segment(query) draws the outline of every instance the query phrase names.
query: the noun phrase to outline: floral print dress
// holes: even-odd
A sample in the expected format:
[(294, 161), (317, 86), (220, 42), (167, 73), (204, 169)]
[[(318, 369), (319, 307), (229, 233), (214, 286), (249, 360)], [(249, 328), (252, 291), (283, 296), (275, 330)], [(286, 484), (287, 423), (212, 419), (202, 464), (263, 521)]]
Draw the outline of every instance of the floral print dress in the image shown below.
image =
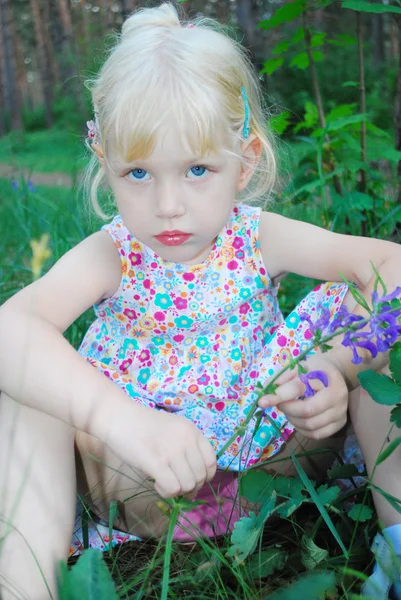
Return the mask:
[[(279, 308), (277, 294), (262, 259), (259, 238), (259, 224), (261, 209), (241, 204), (234, 207), (228, 222), (219, 235), (207, 259), (200, 264), (190, 265), (167, 262), (130, 234), (119, 215), (102, 228), (111, 236), (121, 258), (122, 276), (119, 288), (113, 295), (94, 307), (96, 319), (87, 331), (79, 351), (96, 368), (122, 388), (133, 400), (155, 410), (165, 410), (190, 419), (210, 441), (216, 452), (227, 442), (244, 420), (257, 395), (256, 382), (265, 383), (268, 378), (305, 348), (312, 336), (308, 322), (300, 320), (300, 313), (307, 312), (313, 321), (319, 318), (320, 306), (328, 307), (333, 319), (342, 302), (348, 287), (339, 283), (323, 283), (309, 293), (285, 320)], [(239, 471), (273, 456), (292, 432), (293, 427), (280, 410), (270, 406), (266, 411), (252, 442), (256, 422), (251, 420), (246, 434), (232, 443), (218, 461), (219, 468)]]

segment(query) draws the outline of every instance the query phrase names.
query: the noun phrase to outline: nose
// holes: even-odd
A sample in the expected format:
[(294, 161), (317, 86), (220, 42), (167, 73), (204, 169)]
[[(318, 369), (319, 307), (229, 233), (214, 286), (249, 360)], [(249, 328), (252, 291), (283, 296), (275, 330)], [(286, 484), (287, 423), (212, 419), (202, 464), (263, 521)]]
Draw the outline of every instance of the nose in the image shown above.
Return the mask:
[(167, 184), (159, 186), (156, 190), (156, 216), (163, 218), (172, 218), (178, 216), (182, 216), (185, 212), (185, 207), (179, 189), (175, 186)]

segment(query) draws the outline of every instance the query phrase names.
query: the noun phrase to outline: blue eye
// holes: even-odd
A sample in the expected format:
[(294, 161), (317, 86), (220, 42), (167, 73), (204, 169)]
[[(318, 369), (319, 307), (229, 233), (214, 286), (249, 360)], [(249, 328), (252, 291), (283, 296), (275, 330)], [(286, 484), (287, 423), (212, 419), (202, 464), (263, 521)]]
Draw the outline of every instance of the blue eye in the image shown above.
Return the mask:
[[(127, 176), (129, 179), (137, 181), (143, 181), (147, 174), (147, 171), (143, 169), (137, 168), (132, 170), (127, 174)], [(133, 179), (130, 178), (130, 175), (133, 175)]]
[(189, 170), (188, 173), (192, 173), (194, 176), (194, 178), (200, 178), (209, 170), (205, 167), (200, 165), (196, 165)]

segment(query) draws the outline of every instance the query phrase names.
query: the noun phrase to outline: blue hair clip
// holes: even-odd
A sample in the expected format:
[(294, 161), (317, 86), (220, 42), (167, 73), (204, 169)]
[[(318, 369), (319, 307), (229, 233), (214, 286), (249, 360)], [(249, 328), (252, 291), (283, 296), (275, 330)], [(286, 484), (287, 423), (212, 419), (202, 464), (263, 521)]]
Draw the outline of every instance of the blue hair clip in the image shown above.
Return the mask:
[(246, 91), (244, 86), (242, 86), (241, 91), (244, 104), (245, 116), (243, 128), (243, 135), (244, 139), (245, 139), (249, 138), (250, 132), (250, 109), (249, 102), (247, 96)]

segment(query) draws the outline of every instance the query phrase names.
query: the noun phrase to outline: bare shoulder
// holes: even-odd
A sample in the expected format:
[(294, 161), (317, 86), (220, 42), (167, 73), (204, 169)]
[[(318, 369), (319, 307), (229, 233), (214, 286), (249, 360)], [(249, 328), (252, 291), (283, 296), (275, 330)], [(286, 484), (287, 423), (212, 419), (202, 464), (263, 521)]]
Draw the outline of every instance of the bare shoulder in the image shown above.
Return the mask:
[(62, 332), (91, 306), (104, 298), (112, 296), (119, 287), (121, 279), (121, 263), (118, 251), (109, 235), (103, 230), (90, 236), (69, 251), (40, 279), (25, 288), (9, 300), (17, 309), (34, 311), (35, 315), (51, 323)]
[(262, 211), (260, 216), (259, 233), (259, 238), (262, 257), (265, 265), (269, 274), (272, 279), (279, 278), (285, 274), (280, 257), (281, 246), (280, 241), (288, 235), (288, 226), (292, 221), (273, 212)]

